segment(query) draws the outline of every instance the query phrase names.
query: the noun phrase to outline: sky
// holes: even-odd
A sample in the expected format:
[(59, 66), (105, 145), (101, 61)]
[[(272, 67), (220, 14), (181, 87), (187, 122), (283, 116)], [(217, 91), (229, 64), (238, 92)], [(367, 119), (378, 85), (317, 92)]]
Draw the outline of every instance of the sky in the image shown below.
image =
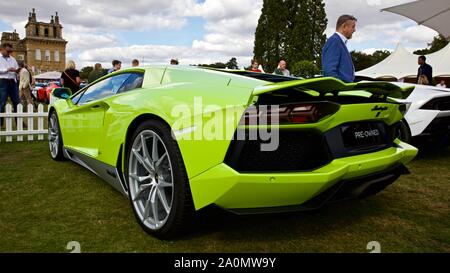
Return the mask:
[[(233, 57), (237, 58), (239, 66), (248, 66), (253, 55), (254, 35), (262, 7), (262, 0), (137, 0), (130, 1), (113, 0), (18, 0), (0, 2), (0, 32), (16, 30), (23, 39), (29, 11), (35, 7), (38, 21), (49, 22), (51, 15), (58, 11), (63, 29), (63, 38), (67, 40), (67, 59), (73, 59), (79, 68), (99, 62), (108, 69), (113, 59), (122, 60), (122, 67), (131, 67), (131, 60), (136, 58), (143, 64), (168, 64), (171, 58), (178, 58), (181, 65), (200, 64), (219, 62), (226, 62)], [(411, 0), (324, 0), (328, 21), (327, 36), (333, 34), (337, 18), (342, 14), (350, 14), (358, 18), (357, 31), (348, 44), (349, 50), (358, 50), (370, 53), (378, 49), (393, 50), (400, 41), (410, 51), (420, 48), (425, 48), (437, 33), (427, 27), (419, 26), (413, 21), (399, 15), (379, 11), (384, 8), (413, 1)]]

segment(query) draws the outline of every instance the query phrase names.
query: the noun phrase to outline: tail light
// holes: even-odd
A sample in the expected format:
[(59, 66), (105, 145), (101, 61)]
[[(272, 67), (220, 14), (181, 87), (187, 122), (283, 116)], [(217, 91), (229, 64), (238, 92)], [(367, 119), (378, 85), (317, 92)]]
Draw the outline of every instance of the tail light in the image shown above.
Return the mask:
[(300, 124), (315, 123), (328, 116), (335, 114), (339, 109), (341, 105), (331, 102), (310, 102), (306, 103), (298, 103), (278, 105), (264, 105), (250, 106), (241, 118), (240, 125), (251, 125), (290, 124)]
[(412, 103), (410, 102), (405, 102), (403, 103), (399, 103), (399, 110), (402, 114), (403, 116), (407, 113), (410, 108)]

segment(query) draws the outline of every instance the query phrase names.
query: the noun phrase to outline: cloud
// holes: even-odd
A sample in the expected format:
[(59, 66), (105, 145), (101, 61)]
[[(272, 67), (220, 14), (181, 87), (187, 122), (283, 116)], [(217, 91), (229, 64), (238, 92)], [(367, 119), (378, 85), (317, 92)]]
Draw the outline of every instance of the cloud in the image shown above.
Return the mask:
[(383, 48), (368, 48), (360, 51), (362, 51), (362, 52), (370, 55), (374, 53), (374, 52), (379, 50), (384, 51), (390, 51), (392, 54), (392, 50), (391, 49)]
[[(146, 63), (168, 63), (169, 58), (178, 57), (183, 64), (209, 63), (218, 61), (225, 62), (235, 56), (241, 65), (248, 65), (253, 53), (254, 35), (264, 0), (166, 0), (135, 0), (129, 3), (117, 0), (65, 0), (61, 1), (47, 0), (21, 0), (21, 1), (0, 1), (0, 17), (2, 21), (10, 24), (23, 37), (24, 18), (35, 6), (39, 21), (49, 21), (51, 15), (58, 11), (64, 28), (63, 37), (69, 41), (67, 54), (83, 65), (97, 62), (110, 63), (112, 59), (121, 59), (125, 63), (136, 57)], [(424, 48), (437, 33), (425, 27), (418, 26), (412, 21), (401, 16), (387, 12), (379, 12), (383, 8), (411, 1), (409, 0), (348, 0), (342, 1), (324, 0), (328, 21), (327, 35), (333, 34), (337, 17), (343, 14), (352, 14), (358, 18), (357, 30), (349, 46), (370, 52), (376, 48), (394, 48), (397, 42), (401, 41), (408, 48)], [(193, 44), (182, 46), (155, 45), (150, 38), (153, 31), (189, 31), (187, 24), (191, 18), (202, 18), (204, 22), (204, 36), (191, 39)], [(143, 32), (139, 45), (134, 45), (129, 41), (124, 41), (120, 33), (126, 31)]]
[[(91, 65), (94, 63), (99, 62), (108, 66), (113, 59), (121, 60), (125, 68), (134, 58), (140, 60), (141, 64), (168, 64), (171, 58), (178, 58), (181, 65), (189, 65), (206, 64), (218, 62), (226, 62), (232, 57), (227, 57), (220, 52), (206, 51), (190, 47), (178, 46), (148, 45), (132, 45), (134, 46), (118, 47), (109, 47), (85, 50), (79, 57), (82, 64), (85, 65)], [(249, 62), (250, 58), (244, 55), (233, 55), (237, 58)]]
[(38, 20), (44, 20), (54, 14), (54, 11), (58, 11), (63, 24), (78, 26), (89, 28), (94, 28), (98, 30), (107, 29), (111, 31), (116, 30), (127, 30), (178, 29), (182, 27), (186, 22), (184, 15), (187, 9), (195, 5), (195, 0), (174, 0), (170, 1), (148, 0), (135, 0), (129, 3), (117, 0), (68, 0), (64, 1), (44, 0), (40, 0), (38, 4), (33, 0), (24, 0), (20, 1), (0, 1), (0, 13), (4, 21), (12, 23), (21, 20), (30, 12), (32, 7), (36, 8)]
[(68, 43), (67, 47), (67, 51), (76, 51), (102, 47), (108, 46), (112, 46), (117, 44), (118, 40), (116, 36), (112, 34), (87, 33), (72, 32), (68, 32), (64, 35), (66, 39), (73, 42)]

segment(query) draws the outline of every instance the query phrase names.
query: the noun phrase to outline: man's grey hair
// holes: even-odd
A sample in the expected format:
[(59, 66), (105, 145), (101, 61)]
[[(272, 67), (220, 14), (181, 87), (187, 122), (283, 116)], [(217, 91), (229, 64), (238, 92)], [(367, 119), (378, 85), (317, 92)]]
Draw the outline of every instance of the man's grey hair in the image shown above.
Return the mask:
[(350, 15), (342, 15), (338, 18), (336, 26), (336, 29), (338, 29), (347, 22), (350, 21), (357, 21), (357, 20), (354, 16)]

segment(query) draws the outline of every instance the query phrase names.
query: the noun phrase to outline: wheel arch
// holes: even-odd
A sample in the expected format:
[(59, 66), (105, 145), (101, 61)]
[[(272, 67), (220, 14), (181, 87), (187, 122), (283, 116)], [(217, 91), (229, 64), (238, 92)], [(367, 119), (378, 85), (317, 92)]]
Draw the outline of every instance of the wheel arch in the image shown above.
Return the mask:
[(51, 106), (48, 111), (48, 116), (49, 118), (51, 114), (55, 111), (56, 111), (55, 107), (53, 106)]
[(400, 121), (401, 123), (405, 125), (405, 129), (407, 130), (407, 135), (408, 133), (407, 139), (401, 141), (403, 141), (409, 143), (410, 143), (412, 138), (412, 134), (410, 126), (406, 118), (404, 116)]
[(145, 121), (150, 120), (156, 120), (171, 128), (171, 127), (168, 122), (159, 116), (158, 115), (146, 113), (147, 114), (142, 114), (134, 118), (128, 127), (126, 133), (124, 142), (122, 146), (122, 157), (120, 169), (124, 171), (125, 157), (128, 153), (129, 144), (130, 144), (133, 133), (138, 127), (139, 125)]

